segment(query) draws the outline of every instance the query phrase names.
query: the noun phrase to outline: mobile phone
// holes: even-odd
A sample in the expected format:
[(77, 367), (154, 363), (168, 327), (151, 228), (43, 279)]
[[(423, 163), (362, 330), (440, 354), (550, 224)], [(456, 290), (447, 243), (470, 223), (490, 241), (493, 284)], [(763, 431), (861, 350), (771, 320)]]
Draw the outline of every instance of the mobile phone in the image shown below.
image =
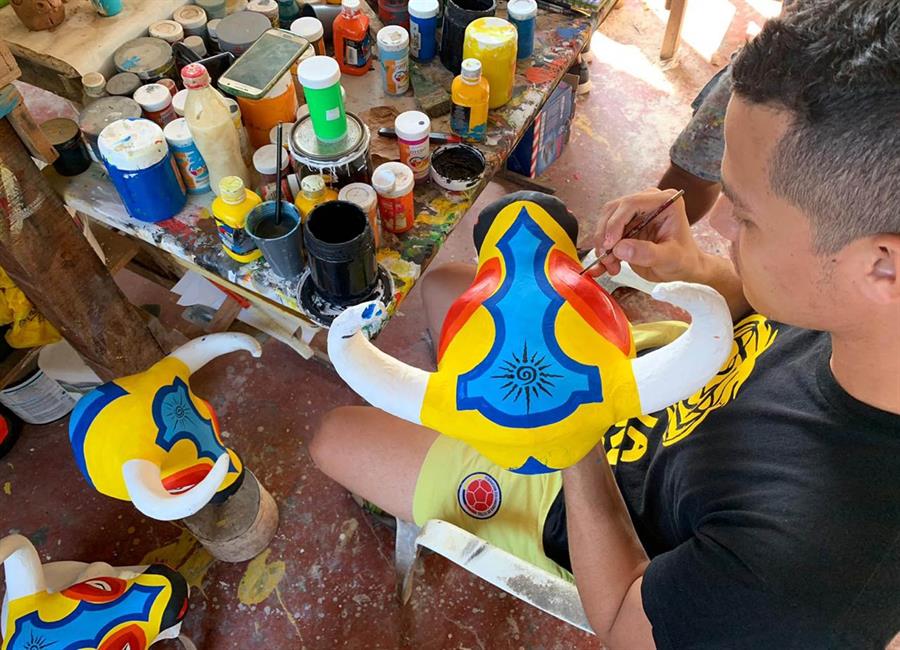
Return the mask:
[(264, 96), (284, 74), (288, 72), (292, 66), (310, 46), (307, 40), (286, 30), (269, 29), (245, 52), (236, 61), (219, 79), (218, 87), (229, 94), (252, 99), (258, 99)]

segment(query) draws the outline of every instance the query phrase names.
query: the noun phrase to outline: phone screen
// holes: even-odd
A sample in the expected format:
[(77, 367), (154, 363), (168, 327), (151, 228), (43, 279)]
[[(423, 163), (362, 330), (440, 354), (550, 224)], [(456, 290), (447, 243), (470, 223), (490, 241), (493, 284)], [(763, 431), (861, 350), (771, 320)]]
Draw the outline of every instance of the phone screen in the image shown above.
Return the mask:
[(263, 88), (272, 80), (274, 76), (288, 64), (293, 56), (303, 51), (307, 45), (295, 42), (287, 38), (283, 38), (269, 33), (265, 33), (224, 73), (225, 77), (239, 83), (255, 88)]

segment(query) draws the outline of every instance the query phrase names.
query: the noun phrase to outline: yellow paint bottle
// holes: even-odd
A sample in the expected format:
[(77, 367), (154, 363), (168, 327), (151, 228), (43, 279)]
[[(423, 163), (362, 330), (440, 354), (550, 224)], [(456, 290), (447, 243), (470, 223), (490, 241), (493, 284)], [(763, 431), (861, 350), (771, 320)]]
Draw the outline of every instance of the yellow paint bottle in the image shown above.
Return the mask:
[(254, 192), (245, 188), (243, 180), (236, 176), (226, 176), (219, 182), (219, 195), (213, 202), (211, 208), (223, 248), (229, 256), (241, 263), (249, 263), (259, 258), (262, 254), (245, 230), (246, 218), (253, 208), (262, 202), (260, 197)]
[(517, 32), (515, 27), (505, 19), (494, 17), (483, 17), (475, 20), (468, 25), (465, 32), (463, 55), (463, 59), (474, 58), (481, 62), (484, 77), (488, 79), (490, 92), (489, 108), (493, 109), (504, 105), (511, 99), (516, 71), (517, 45)]
[(455, 78), (452, 84), (452, 104), (450, 122), (452, 132), (468, 142), (479, 142), (484, 140), (485, 136), (490, 92), (489, 83), (482, 75), (482, 66), (479, 60), (472, 58), (467, 58), (462, 62), (460, 75)]
[(322, 176), (317, 174), (304, 177), (301, 181), (301, 191), (295, 200), (295, 205), (301, 214), (301, 218), (305, 221), (312, 210), (318, 205), (325, 202), (338, 199), (338, 194), (334, 189), (327, 187)]

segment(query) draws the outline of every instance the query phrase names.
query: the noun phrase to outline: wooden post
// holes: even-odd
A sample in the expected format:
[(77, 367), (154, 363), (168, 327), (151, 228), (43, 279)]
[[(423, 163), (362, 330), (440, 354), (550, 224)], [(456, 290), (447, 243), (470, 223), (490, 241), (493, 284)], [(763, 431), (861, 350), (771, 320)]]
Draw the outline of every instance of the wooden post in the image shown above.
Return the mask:
[(7, 119), (0, 119), (0, 265), (35, 306), (60, 332), (102, 379), (108, 380), (144, 370), (162, 357), (164, 353), (139, 314), (122, 293), (33, 162), (27, 150)]
[(679, 47), (683, 22), (688, 0), (667, 0), (667, 7), (670, 11), (669, 17), (667, 23), (660, 54), (660, 59), (665, 61), (673, 58)]

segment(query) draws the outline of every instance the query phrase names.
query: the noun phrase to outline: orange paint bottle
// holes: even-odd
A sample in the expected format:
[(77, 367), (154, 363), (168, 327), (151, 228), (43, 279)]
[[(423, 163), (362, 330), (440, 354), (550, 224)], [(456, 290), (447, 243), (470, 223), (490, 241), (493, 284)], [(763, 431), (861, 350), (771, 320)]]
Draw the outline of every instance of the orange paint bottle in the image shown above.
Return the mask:
[(370, 68), (371, 42), (369, 32), (369, 18), (360, 11), (360, 0), (341, 0), (342, 9), (340, 14), (334, 19), (333, 28), (333, 38), (335, 53), (335, 58), (338, 62), (342, 73), (357, 76), (363, 76)]

